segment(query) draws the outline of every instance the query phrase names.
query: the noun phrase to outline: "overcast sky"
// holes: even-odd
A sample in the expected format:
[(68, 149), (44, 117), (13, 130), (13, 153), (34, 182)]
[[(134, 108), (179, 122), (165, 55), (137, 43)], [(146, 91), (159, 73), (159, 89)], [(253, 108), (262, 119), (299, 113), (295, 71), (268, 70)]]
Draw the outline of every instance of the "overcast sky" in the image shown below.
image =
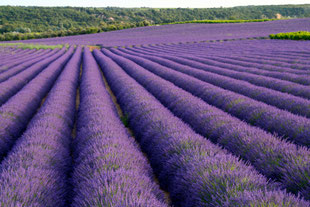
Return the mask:
[(143, 7), (166, 8), (175, 8), (179, 7), (190, 8), (196, 8), (223, 7), (241, 6), (250, 5), (263, 5), (294, 4), (310, 4), (310, 0), (271, 0), (226, 0), (193, 0), (108, 0), (70, 0), (0, 0), (0, 5), (10, 5), (33, 6), (68, 6), (91, 7), (105, 7), (109, 6), (126, 7)]

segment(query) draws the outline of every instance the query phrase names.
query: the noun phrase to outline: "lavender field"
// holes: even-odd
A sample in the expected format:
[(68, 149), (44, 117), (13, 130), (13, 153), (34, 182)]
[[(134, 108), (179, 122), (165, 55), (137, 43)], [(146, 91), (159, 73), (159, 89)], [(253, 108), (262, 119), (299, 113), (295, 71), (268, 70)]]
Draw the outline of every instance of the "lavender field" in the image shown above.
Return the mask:
[[(69, 44), (69, 48), (36, 50), (0, 47), (0, 206), (58, 206), (169, 207), (231, 206), (280, 207), (305, 207), (310, 205), (310, 41), (251, 39), (255, 37), (264, 37), (271, 33), (301, 30), (310, 30), (310, 19), (300, 19), (257, 23), (208, 25), (198, 24), (168, 25), (79, 36), (23, 41), (32, 43), (57, 44)], [(103, 48), (90, 49), (86, 45), (101, 45)]]
[(101, 45), (105, 47), (124, 46), (143, 44), (175, 43), (216, 40), (247, 38), (255, 38), (268, 37), (269, 34), (274, 33), (300, 31), (307, 31), (310, 27), (310, 18), (305, 18), (303, 19), (299, 19), (281, 20), (265, 22), (246, 23), (224, 24), (201, 24), (197, 23), (154, 26), (145, 27), (93, 34), (42, 39), (28, 40), (23, 40), (24, 43), (36, 43), (53, 45), (60, 44), (85, 45)]

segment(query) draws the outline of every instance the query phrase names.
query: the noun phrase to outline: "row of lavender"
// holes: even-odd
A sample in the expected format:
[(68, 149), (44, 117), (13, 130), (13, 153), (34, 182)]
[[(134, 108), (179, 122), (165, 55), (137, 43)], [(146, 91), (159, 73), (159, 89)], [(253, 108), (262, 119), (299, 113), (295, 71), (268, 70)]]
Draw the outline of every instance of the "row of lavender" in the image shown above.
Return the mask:
[[(310, 114), (310, 101), (306, 99), (296, 97), (260, 87), (256, 87), (247, 82), (234, 80), (230, 78), (224, 77), (213, 73), (202, 71), (194, 67), (186, 66), (161, 58), (133, 53), (135, 55), (130, 55), (127, 53), (112, 49), (112, 51), (130, 59), (156, 74), (172, 82), (176, 85), (199, 97), (205, 101), (223, 110), (228, 112), (241, 119), (245, 120), (250, 123), (272, 132), (275, 132), (292, 140), (299, 144), (309, 146), (310, 120), (308, 119)], [(287, 111), (277, 109), (280, 108), (287, 110)], [(257, 99), (258, 101), (253, 100), (252, 98)], [(307, 116), (306, 117), (298, 116), (299, 115)]]
[[(25, 50), (19, 49), (7, 48), (1, 47), (0, 54), (1, 54), (0, 59), (0, 73), (1, 73), (9, 69), (13, 66), (19, 64), (25, 60), (33, 57), (40, 54), (43, 50), (31, 50), (27, 49)], [(45, 53), (50, 51), (48, 50), (44, 50)]]
[[(220, 149), (193, 131), (180, 120), (172, 115), (168, 108), (176, 115), (183, 114), (183, 118), (189, 117), (188, 120), (194, 117), (190, 115), (190, 111), (194, 108), (199, 110), (203, 103), (196, 103), (195, 98), (188, 95), (167, 82), (162, 81), (159, 77), (152, 75), (128, 60), (105, 50), (104, 54), (112, 58), (115, 62), (95, 50), (95, 55), (104, 72), (113, 91), (116, 95), (123, 109), (129, 115), (129, 123), (142, 147), (147, 154), (162, 186), (170, 192), (172, 200), (179, 205), (188, 205), (199, 206), (212, 205), (226, 206), (240, 205), (240, 201), (245, 205), (259, 205), (265, 202), (270, 203), (276, 196), (267, 196), (274, 193), (260, 189), (260, 184), (251, 183), (260, 180), (257, 176), (254, 180), (249, 166), (247, 171), (242, 162), (234, 161), (233, 157)], [(274, 142), (278, 142), (277, 146), (298, 150), (296, 146), (282, 142), (263, 132), (245, 125), (244, 127), (222, 136), (226, 136), (226, 142), (239, 134), (239, 139), (246, 136), (253, 143), (247, 143), (249, 148), (261, 135)], [(217, 114), (212, 113), (215, 108), (203, 109), (206, 118), (198, 117), (195, 124), (202, 127), (208, 124), (201, 124), (197, 120), (208, 121), (206, 116), (213, 117)], [(216, 133), (218, 127), (218, 133), (214, 135), (226, 134), (217, 125), (216, 120), (211, 120), (215, 122), (209, 131)], [(301, 149), (299, 153), (309, 160), (309, 150)], [(241, 178), (247, 177), (245, 182), (253, 186), (250, 191)], [(260, 151), (258, 143), (256, 145), (256, 152)], [(269, 161), (265, 159), (263, 164), (267, 166)], [(137, 80), (141, 85), (134, 81), (130, 76)], [(296, 156), (290, 163), (297, 161)], [(169, 103), (176, 106), (176, 111)], [(196, 117), (201, 114), (196, 110)], [(255, 156), (248, 153), (248, 157)], [(286, 161), (291, 158), (287, 155)], [(307, 168), (301, 171), (307, 172)], [(287, 166), (286, 170), (291, 170)], [(247, 176), (241, 172), (246, 172)], [(279, 169), (279, 166), (273, 167)], [(289, 151), (288, 149), (283, 155)]]
[[(271, 131), (275, 128), (280, 132), (288, 134), (292, 129), (290, 138), (299, 144), (303, 144), (309, 147), (309, 136), (310, 122), (308, 119), (281, 111), (267, 105), (257, 103), (248, 99), (237, 94), (230, 95), (229, 91), (225, 91), (187, 76), (172, 71), (159, 65), (137, 57), (125, 55), (126, 57), (135, 60), (133, 62), (123, 57), (114, 54), (108, 51), (103, 52), (112, 58), (131, 76), (137, 80), (142, 85), (177, 116), (190, 125), (194, 130), (215, 142), (222, 145), (233, 153), (249, 161), (261, 172), (268, 177), (277, 179), (282, 181), (283, 186), (295, 193), (302, 192), (304, 196), (308, 195), (310, 185), (310, 181), (308, 177), (309, 171), (310, 151), (304, 147), (298, 147), (269, 134), (262, 130), (257, 128), (251, 127), (247, 124), (214, 107), (207, 104), (211, 102), (211, 105), (221, 106), (225, 109), (229, 109), (235, 115), (240, 115), (246, 117), (248, 112), (251, 117), (251, 109), (258, 109), (259, 115), (255, 114), (258, 125), (263, 126)], [(180, 88), (183, 88), (203, 98), (202, 100)], [(297, 141), (295, 135), (303, 137)], [(156, 75), (168, 80), (167, 82)], [(287, 127), (295, 127), (296, 123), (297, 129)], [(270, 127), (267, 123), (272, 123)]]
[[(73, 47), (67, 53), (58, 59), (49, 66), (0, 108), (2, 112), (7, 112), (15, 103), (17, 110), (22, 110), (21, 105), (26, 105), (22, 112), (28, 111), (33, 113), (27, 116), (29, 123), (19, 123), (16, 117), (15, 123), (8, 123), (8, 126), (21, 125), (28, 127), (21, 137), (17, 136), (11, 142), (17, 140), (13, 148), (9, 152), (2, 162), (0, 168), (1, 206), (64, 206), (67, 200), (68, 182), (68, 172), (71, 167), (70, 152), (71, 132), (74, 121), (75, 109), (75, 95), (79, 72), (79, 65), (81, 53), (81, 48), (78, 48), (71, 59)], [(32, 119), (31, 118), (36, 111), (41, 100), (49, 93), (44, 103)], [(16, 116), (20, 115), (14, 111), (12, 116)], [(69, 59), (70, 60), (64, 69), (62, 68)], [(0, 138), (10, 137), (11, 133)], [(56, 77), (58, 79), (54, 85)], [(19, 117), (23, 117), (22, 113)], [(1, 117), (3, 122), (4, 117)], [(41, 89), (42, 91), (35, 90)]]
[[(9, 58), (18, 57), (23, 54), (29, 53), (31, 51), (28, 49), (24, 50), (22, 49), (18, 49), (11, 47), (0, 47), (0, 54), (1, 52), (0, 60), (3, 61), (7, 59), (5, 58), (11, 57)], [(32, 52), (34, 52), (33, 50)], [(1, 64), (2, 66), (2, 63)]]
[[(1, 206), (68, 206), (71, 202), (73, 206), (97, 205), (108, 206), (167, 206), (163, 193), (155, 182), (151, 168), (133, 138), (129, 136), (117, 115), (112, 102), (103, 84), (103, 80), (96, 62), (87, 49), (84, 55), (84, 70), (81, 81), (80, 92), (81, 102), (77, 128), (78, 132), (77, 137), (73, 142), (71, 135), (74, 123), (77, 86), (80, 72), (81, 48), (78, 48), (70, 60), (73, 49), (72, 47), (65, 54), (60, 56), (47, 67), (42, 65), (43, 60), (33, 66), (42, 66), (43, 70), (19, 91), (0, 107), (2, 128), (1, 126), (1, 161), (4, 157), (0, 167)], [(23, 79), (30, 78), (28, 73), (22, 72), (16, 75)], [(36, 112), (41, 99), (49, 93), (41, 108)], [(31, 66), (24, 71), (32, 71)], [(14, 76), (4, 82), (10, 82)], [(24, 129), (27, 125), (26, 131), (20, 136)], [(69, 154), (73, 152), (73, 160)], [(56, 79), (55, 86), (50, 90)], [(61, 73), (64, 63), (66, 66)], [(69, 193), (72, 188), (74, 193)], [(89, 197), (90, 192), (93, 196)]]
[[(258, 68), (269, 71), (277, 71), (300, 74), (310, 74), (306, 72), (309, 70), (309, 52), (306, 52), (310, 44), (306, 42), (286, 42), (282, 40), (253, 40), (249, 41), (237, 41), (217, 43), (205, 43), (189, 44), (169, 45), (165, 44), (157, 45), (134, 46), (133, 48), (140, 49), (149, 50), (149, 52), (167, 54), (167, 53), (179, 56), (184, 56), (189, 55), (213, 58), (217, 60), (221, 57), (228, 61), (232, 61), (237, 59), (242, 60), (244, 65), (248, 67), (254, 64), (254, 68)], [(288, 50), (287, 45), (295, 49)], [(242, 61), (237, 61), (233, 64), (239, 63), (241, 65)], [(300, 47), (303, 47), (304, 52), (301, 51)], [(300, 54), (294, 54), (294, 52), (298, 52)], [(250, 58), (244, 58), (246, 57), (252, 57)], [(269, 48), (266, 46), (269, 45)], [(277, 62), (273, 61), (277, 60)]]
[[(289, 69), (291, 73), (286, 73), (281, 70), (270, 73), (270, 65), (264, 65), (264, 68), (252, 67), (253, 63), (251, 62), (242, 62), (243, 66), (238, 65), (235, 60), (220, 58), (218, 57), (221, 53), (220, 51), (217, 56), (213, 54), (212, 58), (199, 58), (195, 55), (185, 54), (184, 52), (180, 52), (180, 45), (174, 49), (179, 52), (177, 52), (167, 55), (167, 49), (165, 48), (160, 50), (149, 47), (137, 48), (126, 48), (125, 52), (129, 54), (142, 56), (153, 61), (191, 75), (215, 85), (223, 88), (252, 98), (289, 111), (296, 114), (309, 117), (309, 108), (310, 90), (309, 86), (310, 76), (306, 74), (291, 74), (295, 71), (305, 73), (310, 73), (306, 71), (295, 69)], [(260, 52), (264, 55), (264, 50)], [(271, 73), (273, 77), (268, 77)], [(252, 41), (254, 45), (256, 41)], [(222, 52), (226, 50), (222, 48)], [(242, 42), (239, 43), (242, 47)]]
[(56, 55), (54, 56), (53, 55), (58, 52), (58, 49), (56, 49), (51, 51), (47, 50), (38, 54), (39, 55), (32, 55), (29, 57), (27, 56), (26, 60), (16, 60), (15, 58), (13, 62), (12, 60), (10, 66), (5, 65), (6, 70), (1, 73), (0, 74), (0, 82), (2, 82), (17, 74), (22, 71), (31, 66), (49, 57), (57, 57)]
[[(115, 206), (166, 206), (163, 192), (159, 188), (154, 180), (152, 171), (145, 158), (133, 138), (129, 136), (117, 115), (112, 102), (104, 87), (102, 77), (95, 61), (90, 52), (86, 50), (84, 56), (84, 70), (81, 81), (80, 92), (81, 101), (77, 129), (77, 137), (73, 140), (71, 135), (75, 120), (76, 108), (76, 95), (79, 79), (82, 49), (78, 48), (72, 57), (73, 48), (70, 48), (65, 54), (59, 57), (37, 75), (25, 86), (0, 107), (0, 120), (2, 124), (0, 130), (1, 163), (0, 168), (0, 206), (84, 206), (88, 205)], [(44, 97), (44, 103), (38, 107)], [(103, 117), (106, 120), (100, 123)], [(109, 128), (114, 125), (114, 129)]]
[(116, 109), (104, 85), (103, 79), (98, 66), (90, 51), (85, 49), (83, 63), (83, 72), (81, 80), (80, 91), (81, 101), (78, 115), (77, 126), (78, 132), (77, 137), (74, 141), (74, 164), (73, 179), (74, 193), (73, 206), (135, 206), (139, 207), (150, 206), (167, 206), (164, 201), (164, 197), (163, 192), (159, 190), (159, 186), (155, 183), (152, 171), (147, 161), (132, 137), (131, 137), (118, 117)]
[[(6, 125), (1, 129), (1, 143), (5, 158), (0, 166), (2, 197), (9, 195), (0, 205), (65, 206), (72, 202), (73, 206), (97, 205), (108, 206), (167, 206), (163, 194), (154, 180), (153, 169), (162, 188), (170, 193), (170, 198), (175, 206), (241, 206), (269, 204), (275, 203), (290, 206), (308, 206), (309, 204), (281, 191), (279, 187), (295, 193), (301, 193), (306, 199), (309, 191), (309, 165), (309, 149), (297, 147), (240, 121), (199, 99), (157, 76), (147, 72), (153, 63), (141, 67), (122, 56), (130, 59), (128, 55), (117, 50), (100, 52), (95, 50), (94, 54), (104, 73), (123, 110), (129, 118), (129, 123), (134, 132), (138, 142), (150, 161), (152, 170), (131, 136), (127, 132), (121, 123), (109, 95), (105, 90), (103, 80), (94, 60), (87, 49), (84, 54), (84, 61), (80, 89), (81, 103), (78, 114), (77, 125), (77, 135), (72, 144), (71, 132), (74, 124), (75, 102), (81, 51), (79, 47), (60, 75), (61, 70), (70, 58), (73, 48), (57, 58), (52, 64), (40, 71), (25, 73), (30, 67), (17, 74), (20, 81), (24, 77), (31, 81), (27, 84), (11, 82), (14, 87), (21, 89), (4, 104), (0, 107), (2, 121)], [(255, 169), (196, 133), (182, 121), (192, 126), (195, 131), (220, 144), (233, 153), (251, 162)], [(58, 76), (57, 81), (37, 114), (31, 119)], [(172, 73), (170, 77), (175, 76), (180, 84), (186, 85), (181, 75)], [(281, 183), (271, 183), (256, 170), (271, 178), (277, 179)], [(133, 55), (133, 60), (140, 64), (146, 61)], [(29, 121), (28, 127), (24, 134), (20, 137)], [(162, 73), (161, 77), (169, 77), (169, 74)], [(42, 61), (32, 63), (39, 66)], [(10, 83), (11, 78), (3, 83)], [(164, 71), (169, 68), (158, 68)], [(198, 103), (191, 107), (192, 102)], [(25, 179), (15, 179), (21, 176)], [(72, 195), (69, 189), (74, 189)], [(268, 142), (268, 146), (263, 145)]]

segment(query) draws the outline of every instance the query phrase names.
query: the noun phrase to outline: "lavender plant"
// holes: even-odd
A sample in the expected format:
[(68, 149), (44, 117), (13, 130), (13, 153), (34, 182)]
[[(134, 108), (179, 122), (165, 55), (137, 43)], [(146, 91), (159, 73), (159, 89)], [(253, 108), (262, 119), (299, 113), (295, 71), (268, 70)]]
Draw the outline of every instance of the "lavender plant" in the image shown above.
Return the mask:
[(46, 59), (46, 58), (50, 57), (56, 53), (57, 51), (58, 53), (58, 49), (55, 49), (55, 50), (45, 53), (38, 55), (38, 57), (31, 59), (13, 67), (6, 71), (0, 74), (0, 82), (2, 82), (19, 73), (31, 66), (41, 61)]
[(222, 88), (228, 90), (235, 92), (276, 107), (282, 109), (292, 112), (292, 113), (310, 118), (310, 100), (277, 91), (263, 87), (257, 86), (242, 80), (236, 80), (232, 78), (206, 71), (202, 71), (198, 69), (171, 61), (162, 57), (155, 57), (150, 55), (146, 55), (139, 53), (133, 53), (123, 49), (119, 49), (119, 50), (136, 56), (140, 56), (167, 67), (194, 77), (198, 79)]
[(258, 128), (252, 127), (238, 119), (231, 116), (215, 107), (209, 105), (200, 99), (148, 71), (129, 60), (120, 56), (116, 55), (105, 49), (102, 51), (110, 57), (126, 71), (129, 75), (135, 79), (161, 102), (165, 106), (170, 109), (173, 113), (191, 126), (196, 131), (216, 143), (219, 143), (231, 152), (249, 161), (262, 173), (270, 178), (275, 178), (281, 181), (283, 187), (292, 192), (297, 193), (301, 193), (305, 198), (309, 196), (310, 181), (308, 177), (310, 170), (310, 151), (304, 147), (299, 147), (293, 144), (289, 143)]
[(74, 141), (75, 157), (74, 168), (72, 177), (74, 190), (74, 194), (72, 206), (114, 206), (157, 207), (167, 206), (164, 201), (164, 195), (155, 182), (152, 171), (146, 159), (135, 142), (134, 138), (129, 135), (117, 114), (117, 112), (104, 84), (100, 70), (94, 58), (88, 49), (84, 48), (83, 71), (80, 88), (80, 95), (81, 99), (80, 104), (77, 123), (77, 137)]
[(11, 97), (15, 94), (30, 81), (40, 73), (41, 71), (58, 58), (62, 59), (65, 51), (65, 48), (64, 48), (52, 56), (40, 62), (39, 62), (20, 73), (10, 78), (5, 81), (0, 83), (0, 89), (1, 87), (0, 96), (0, 106), (3, 104)]
[(28, 123), (33, 116), (36, 112), (42, 101), (49, 91), (62, 70), (64, 66), (70, 58), (74, 49), (72, 46), (65, 54), (52, 63), (47, 67), (37, 76), (32, 80), (21, 90), (0, 107), (0, 160), (2, 160), (4, 155), (8, 152), (16, 140), (21, 134), (25, 129)]
[[(75, 98), (78, 81), (81, 57), (81, 49), (79, 46), (67, 64), (48, 95), (43, 105), (38, 112), (29, 123), (26, 131), (17, 141), (14, 147), (0, 165), (0, 206), (43, 206), (47, 207), (62, 206), (68, 206), (67, 202), (69, 190), (68, 179), (68, 175), (71, 165), (70, 152), (71, 132), (73, 127), (75, 114)], [(62, 67), (58, 63), (46, 70), (45, 75), (50, 75), (43, 78), (50, 78), (51, 72), (57, 71), (60, 72)], [(71, 55), (73, 49), (70, 49), (68, 53), (64, 55), (62, 59), (68, 59)], [(33, 86), (40, 87), (38, 84)]]
[[(171, 82), (177, 86), (189, 92), (210, 104), (230, 113), (231, 114), (239, 118), (268, 131), (284, 136), (298, 144), (310, 147), (310, 140), (308, 139), (310, 132), (310, 120), (301, 116), (297, 116), (288, 112), (279, 109), (260, 102), (255, 101), (249, 98), (230, 91), (225, 90), (207, 83), (203, 82), (192, 77), (170, 69), (148, 60), (121, 52), (115, 49), (112, 49), (113, 52), (119, 55), (127, 58), (131, 60), (153, 73)], [(214, 79), (212, 75), (206, 77), (209, 79)], [(192, 71), (189, 68), (187, 71)], [(308, 104), (310, 107), (310, 100)], [(221, 80), (220, 82), (225, 82)]]
[(263, 205), (310, 206), (308, 203), (297, 198), (278, 189), (275, 184), (269, 183), (265, 177), (259, 174), (250, 166), (194, 132), (190, 127), (177, 118), (154, 97), (133, 79), (128, 76), (117, 64), (95, 49), (94, 54), (106, 77), (122, 108), (128, 115), (130, 128), (132, 128), (140, 144), (149, 157), (151, 165), (158, 176), (160, 184), (169, 191), (174, 205), (179, 206), (245, 206), (251, 204), (257, 206)]

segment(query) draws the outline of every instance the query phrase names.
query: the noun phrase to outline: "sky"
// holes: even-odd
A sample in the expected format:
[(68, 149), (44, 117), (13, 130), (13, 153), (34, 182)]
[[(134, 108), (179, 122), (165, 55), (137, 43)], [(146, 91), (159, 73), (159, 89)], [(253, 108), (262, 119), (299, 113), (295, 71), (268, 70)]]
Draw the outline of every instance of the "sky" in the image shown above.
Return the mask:
[(273, 1), (267, 0), (214, 0), (210, 1), (206, 0), (108, 0), (59, 0), (0, 0), (0, 5), (26, 6), (65, 6), (88, 7), (105, 7), (109, 6), (124, 7), (142, 7), (165, 8), (179, 8), (177, 7), (186, 8), (201, 8), (224, 7), (242, 6), (251, 5), (269, 5), (292, 4), (310, 4), (310, 0), (271, 0)]

